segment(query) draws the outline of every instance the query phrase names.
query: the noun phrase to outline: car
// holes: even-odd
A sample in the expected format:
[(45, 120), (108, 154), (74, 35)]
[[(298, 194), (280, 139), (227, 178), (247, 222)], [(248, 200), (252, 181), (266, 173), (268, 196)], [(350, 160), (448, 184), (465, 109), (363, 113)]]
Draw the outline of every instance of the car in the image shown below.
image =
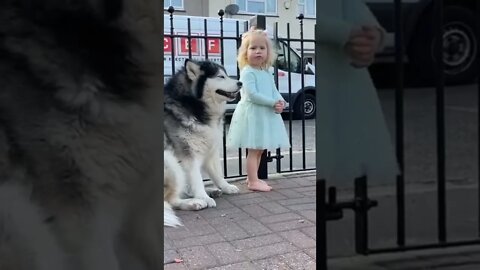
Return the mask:
[[(447, 84), (469, 83), (478, 78), (479, 31), (476, 21), (475, 9), (477, 4), (475, 0), (443, 0), (443, 56), (445, 80)], [(404, 46), (406, 52), (405, 63), (409, 63), (412, 72), (427, 82), (435, 82), (436, 59), (434, 51), (435, 45), (435, 29), (433, 17), (434, 13), (434, 0), (402, 0), (402, 6)], [(394, 5), (394, 0), (364, 0), (381, 25), (387, 30), (386, 43), (385, 49), (377, 55), (377, 63), (394, 62), (395, 47), (394, 36), (395, 32)]]

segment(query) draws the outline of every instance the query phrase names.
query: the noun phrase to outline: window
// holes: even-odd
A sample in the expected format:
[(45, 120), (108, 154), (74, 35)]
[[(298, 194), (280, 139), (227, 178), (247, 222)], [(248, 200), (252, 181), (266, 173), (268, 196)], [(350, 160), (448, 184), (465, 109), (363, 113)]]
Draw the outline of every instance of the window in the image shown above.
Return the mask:
[(277, 0), (236, 0), (236, 3), (239, 7), (240, 12), (256, 14), (265, 14), (276, 15), (277, 13)]
[(164, 0), (164, 9), (168, 9), (170, 7), (168, 6), (172, 6), (176, 9), (184, 9), (184, 5), (183, 0)]
[[(273, 42), (274, 48), (277, 54), (277, 58), (275, 64), (278, 68), (286, 72), (291, 71), (289, 72), (296, 73), (301, 73), (301, 68), (302, 62), (299, 56), (290, 48), (289, 48), (285, 42), (283, 42), (272, 40)], [(290, 53), (291, 56), (287, 55)], [(290, 57), (290, 62), (288, 61)]]
[(299, 13), (303, 13), (305, 17), (315, 17), (316, 15), (316, 5), (315, 0), (299, 0), (298, 9), (299, 7)]

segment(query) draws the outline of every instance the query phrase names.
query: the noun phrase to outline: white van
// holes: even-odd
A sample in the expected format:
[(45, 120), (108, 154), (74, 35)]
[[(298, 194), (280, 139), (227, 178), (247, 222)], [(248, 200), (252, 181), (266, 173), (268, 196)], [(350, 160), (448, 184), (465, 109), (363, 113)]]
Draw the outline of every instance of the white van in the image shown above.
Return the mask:
[[(247, 20), (223, 18), (223, 45), (221, 39), (220, 18), (173, 15), (173, 27), (169, 14), (164, 14), (164, 72), (166, 81), (177, 69), (182, 66), (187, 58), (198, 59), (208, 59), (222, 64), (230, 76), (238, 78), (239, 73), (236, 59), (239, 42), (238, 37), (247, 30)], [(297, 50), (288, 46), (286, 42), (278, 40), (272, 40), (278, 56), (275, 64), (278, 69), (278, 87), (281, 94), (290, 105), (288, 109), (293, 110), (293, 117), (297, 119), (302, 118), (301, 105), (301, 93), (305, 92), (304, 112), (306, 119), (314, 118), (316, 109), (315, 96), (315, 71), (312, 65), (302, 60)], [(227, 105), (227, 113), (233, 112), (236, 102)], [(304, 66), (304, 85), (302, 88), (301, 73), (302, 64)], [(269, 26), (267, 26), (268, 34), (273, 37)], [(172, 32), (175, 37), (172, 44), (171, 36)], [(190, 34), (188, 27), (188, 20), (190, 20)], [(291, 91), (289, 91), (289, 77), (290, 79)], [(272, 75), (275, 69), (271, 68)], [(222, 62), (222, 51), (223, 53), (223, 64)], [(287, 61), (290, 56), (290, 62)]]

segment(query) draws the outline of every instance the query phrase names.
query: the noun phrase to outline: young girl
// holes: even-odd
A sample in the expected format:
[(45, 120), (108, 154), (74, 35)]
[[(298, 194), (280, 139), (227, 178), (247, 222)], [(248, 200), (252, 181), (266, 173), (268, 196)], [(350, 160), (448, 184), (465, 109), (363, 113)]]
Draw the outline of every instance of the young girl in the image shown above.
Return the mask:
[(393, 183), (400, 171), (397, 162), (391, 138), (382, 111), (375, 87), (368, 72), (367, 67), (373, 62), (375, 54), (381, 47), (384, 39), (385, 32), (364, 2), (360, 0), (322, 0), (317, 2), (317, 23), (315, 39), (322, 49), (316, 52), (318, 84), (317, 82), (318, 108), (317, 120), (319, 124), (316, 129), (317, 159), (316, 165), (318, 178), (333, 182), (337, 186), (352, 182), (356, 178), (366, 176), (369, 184), (386, 184)]
[(227, 140), (227, 146), (233, 148), (246, 148), (248, 152), (246, 164), (247, 168), (247, 186), (250, 190), (259, 191), (271, 191), (271, 186), (259, 179), (257, 175), (261, 157), (265, 149), (274, 150), (278, 148), (289, 148), (290, 144), (281, 115), (286, 103), (276, 88), (272, 74), (268, 70), (272, 65), (276, 56), (271, 42), (266, 32), (259, 30), (251, 30), (243, 34), (237, 60), (241, 70), (240, 80), (243, 84), (241, 91), (241, 98), (233, 114)]

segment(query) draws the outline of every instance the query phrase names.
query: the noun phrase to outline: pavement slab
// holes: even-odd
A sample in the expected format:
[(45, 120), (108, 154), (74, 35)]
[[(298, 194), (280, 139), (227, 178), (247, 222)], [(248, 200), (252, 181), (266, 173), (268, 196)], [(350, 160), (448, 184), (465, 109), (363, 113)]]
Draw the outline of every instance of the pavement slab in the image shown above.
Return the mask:
[[(234, 180), (230, 182), (240, 188), (240, 193), (232, 195), (223, 194), (220, 198), (216, 198), (217, 207), (204, 209), (199, 211), (175, 211), (185, 225), (181, 228), (164, 228), (165, 248), (165, 269), (260, 269), (315, 269), (315, 177), (311, 172), (307, 174), (297, 174), (282, 176), (277, 175), (266, 180), (274, 189), (270, 192), (252, 192), (246, 188), (244, 178)], [(174, 258), (183, 260), (175, 263)]]
[[(164, 229), (164, 258), (166, 263), (164, 269), (247, 269), (284, 269), (289, 270), (316, 269), (316, 227), (315, 174), (311, 172), (272, 177), (266, 181), (274, 188), (271, 192), (262, 193), (246, 190), (244, 178), (230, 182), (239, 187), (241, 193), (233, 195), (223, 195), (216, 199), (217, 207), (204, 209), (199, 211), (175, 211), (184, 223), (184, 227)], [(469, 246), (400, 252), (364, 256), (355, 254), (354, 217), (352, 210), (345, 210), (343, 219), (327, 223), (328, 231), (328, 270), (480, 270), (480, 246)], [(436, 233), (431, 202), (435, 200), (434, 183), (421, 183), (407, 186), (408, 226), (408, 234), (406, 240), (408, 244), (420, 244), (434, 240)], [(369, 211), (370, 243), (372, 248), (378, 248), (395, 246), (395, 203), (394, 188), (387, 186), (369, 187), (369, 196), (379, 201), (379, 206)], [(447, 190), (451, 201), (449, 213), (455, 218), (449, 219), (449, 239), (475, 235), (475, 216), (470, 206), (477, 192), (475, 186), (468, 184), (454, 184), (447, 182)], [(339, 189), (339, 200), (352, 199), (351, 188)], [(467, 213), (468, 218), (463, 218), (461, 213)], [(182, 259), (176, 264), (173, 259)]]

